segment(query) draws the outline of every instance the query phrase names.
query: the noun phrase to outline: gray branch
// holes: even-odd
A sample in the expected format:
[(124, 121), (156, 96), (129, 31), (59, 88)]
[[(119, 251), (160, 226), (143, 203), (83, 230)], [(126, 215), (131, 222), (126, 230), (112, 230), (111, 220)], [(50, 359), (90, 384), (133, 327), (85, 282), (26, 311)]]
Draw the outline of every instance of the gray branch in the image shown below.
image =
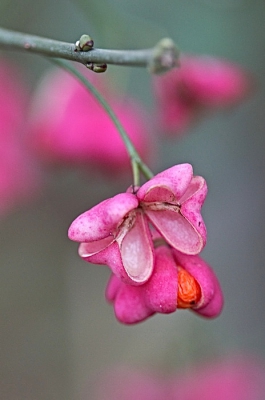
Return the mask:
[(131, 50), (110, 50), (94, 48), (85, 52), (76, 50), (76, 45), (72, 43), (63, 42), (40, 37), (33, 35), (16, 32), (0, 28), (0, 47), (9, 50), (16, 50), (39, 54), (44, 56), (60, 58), (78, 62), (85, 65), (90, 63), (101, 64), (111, 64), (129, 66), (147, 67), (151, 73), (161, 73), (178, 66), (179, 52), (171, 39), (167, 38), (162, 39), (153, 49)]

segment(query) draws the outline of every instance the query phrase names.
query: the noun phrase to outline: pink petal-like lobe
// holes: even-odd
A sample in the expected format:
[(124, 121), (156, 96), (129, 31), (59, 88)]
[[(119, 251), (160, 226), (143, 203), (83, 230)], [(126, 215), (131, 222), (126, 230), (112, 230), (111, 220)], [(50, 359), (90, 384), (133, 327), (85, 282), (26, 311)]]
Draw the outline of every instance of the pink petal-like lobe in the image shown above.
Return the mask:
[(149, 279), (153, 271), (154, 262), (153, 247), (152, 239), (146, 219), (142, 212), (137, 212), (136, 215), (134, 224), (119, 244), (120, 245), (121, 257), (125, 270), (134, 283), (144, 283)]
[(195, 229), (186, 218), (184, 218), (182, 214), (178, 212), (174, 212), (169, 210), (159, 211), (146, 210), (146, 214), (150, 220), (166, 241), (169, 244), (174, 248), (186, 254), (198, 254), (202, 250), (204, 243), (201, 237)]
[[(193, 170), (191, 164), (180, 164), (172, 167), (156, 175), (151, 179), (147, 182), (141, 186), (137, 193), (137, 196), (140, 201), (149, 202), (175, 202), (179, 200), (184, 194), (188, 187), (193, 175)], [(159, 189), (162, 188), (169, 190), (167, 192)]]
[(123, 193), (115, 196), (100, 203), (82, 214), (73, 221), (68, 231), (68, 235), (71, 240), (79, 242), (91, 242), (103, 239), (111, 235), (115, 236), (119, 224), (122, 223), (124, 217), (132, 210), (138, 206), (138, 201), (135, 195), (128, 193)]

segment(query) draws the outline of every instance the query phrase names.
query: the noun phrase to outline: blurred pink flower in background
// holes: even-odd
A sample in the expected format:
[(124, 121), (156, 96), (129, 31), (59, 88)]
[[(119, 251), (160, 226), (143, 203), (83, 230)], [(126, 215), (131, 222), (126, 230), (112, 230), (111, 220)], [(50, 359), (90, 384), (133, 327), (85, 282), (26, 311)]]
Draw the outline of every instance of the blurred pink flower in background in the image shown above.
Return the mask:
[(236, 356), (206, 364), (206, 363), (190, 369), (187, 373), (180, 376), (175, 379), (171, 379), (172, 391), (172, 399), (177, 400), (191, 400), (195, 399), (212, 400), (261, 400), (265, 399), (265, 365), (253, 357), (241, 356)]
[(98, 264), (107, 264), (115, 275), (124, 282), (136, 285), (145, 283), (151, 276), (154, 264), (154, 252), (149, 223), (153, 224), (167, 242), (174, 248), (186, 254), (199, 254), (206, 242), (206, 228), (201, 215), (201, 209), (207, 193), (207, 186), (205, 181), (202, 177), (193, 175), (193, 170), (191, 164), (178, 164), (156, 175), (133, 192), (131, 187), (126, 193), (119, 194), (98, 204), (75, 219), (69, 228), (68, 235), (70, 239), (81, 243), (79, 247), (79, 255), (86, 261)]
[(140, 322), (157, 313), (161, 313), (166, 314), (174, 312), (178, 308), (189, 308), (194, 311), (203, 316), (211, 318), (218, 316), (222, 310), (223, 302), (223, 297), (219, 283), (212, 269), (198, 256), (193, 256), (185, 255), (164, 245), (159, 245), (155, 250), (155, 261), (154, 270), (152, 275), (148, 282), (140, 286), (134, 286), (123, 283), (114, 275), (111, 276), (106, 292), (106, 296), (107, 300), (113, 303), (116, 317), (121, 322), (125, 324), (131, 324)]
[(0, 60), (0, 88), (1, 94), (0, 117), (0, 216), (10, 212), (13, 208), (22, 204), (32, 199), (36, 194), (38, 190), (40, 182), (40, 176), (36, 164), (31, 155), (27, 150), (25, 143), (28, 95), (25, 89), (20, 81), (18, 72), (11, 64), (6, 61)]
[(154, 77), (153, 81), (154, 85), (154, 92), (157, 102), (157, 111), (160, 119), (161, 127), (166, 133), (177, 134), (185, 132), (200, 116), (207, 115), (208, 112), (222, 108), (231, 106), (244, 99), (250, 90), (251, 84), (251, 77), (241, 67), (231, 62), (208, 56), (200, 56), (184, 55), (180, 60), (180, 67), (169, 72), (161, 76)]
[[(128, 367), (118, 368), (113, 368), (105, 374), (101, 374), (100, 379), (97, 379), (93, 400), (129, 400), (133, 399), (142, 400), (192, 400), (196, 399), (201, 400), (264, 400), (265, 396), (265, 366), (263, 362), (251, 356), (242, 356), (232, 356), (206, 363), (205, 362), (189, 368), (183, 373), (179, 372), (174, 375), (166, 376), (146, 370), (136, 370)], [(83, 400), (88, 399), (84, 393)]]
[[(51, 164), (64, 164), (73, 166), (96, 167), (108, 173), (116, 172), (120, 174), (130, 168), (130, 160), (116, 127), (106, 112), (94, 97), (78, 80), (67, 72), (56, 69), (46, 75), (33, 97), (31, 115), (31, 135), (32, 147), (42, 159)], [(143, 107), (130, 97), (122, 98), (119, 93), (111, 90), (104, 77), (95, 74), (83, 68), (81, 72), (100, 92), (108, 102), (118, 117), (141, 156), (145, 159), (149, 157), (152, 147), (148, 133), (150, 130)]]

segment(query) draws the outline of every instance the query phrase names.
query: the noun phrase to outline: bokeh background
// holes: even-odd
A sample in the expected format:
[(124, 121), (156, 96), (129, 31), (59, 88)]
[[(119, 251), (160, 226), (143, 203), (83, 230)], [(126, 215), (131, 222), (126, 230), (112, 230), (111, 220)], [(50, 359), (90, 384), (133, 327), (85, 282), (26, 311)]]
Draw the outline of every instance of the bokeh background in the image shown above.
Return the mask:
[[(112, 307), (105, 302), (104, 291), (110, 271), (105, 267), (89, 265), (77, 257), (77, 244), (68, 241), (67, 228), (76, 216), (96, 203), (123, 190), (130, 184), (130, 175), (113, 180), (96, 171), (81, 172), (76, 170), (60, 169), (47, 171), (43, 189), (37, 199), (23, 207), (18, 207), (0, 221), (0, 306), (1, 314), (0, 337), (1, 354), (0, 373), (0, 397), (4, 400), (92, 399), (91, 388), (94, 378), (115, 365), (124, 364), (136, 367), (151, 367), (165, 372), (186, 369), (195, 362), (227, 354), (246, 353), (265, 357), (265, 263), (265, 211), (265, 156), (265, 77), (265, 5), (263, 0), (160, 0), (64, 1), (0, 0), (0, 26), (65, 41), (74, 42), (84, 33), (88, 33), (94, 38), (96, 46), (104, 48), (138, 48), (151, 47), (162, 37), (171, 36), (183, 52), (223, 57), (240, 64), (253, 74), (255, 83), (253, 92), (245, 102), (232, 109), (213, 114), (198, 123), (185, 136), (160, 140), (152, 168), (157, 172), (177, 163), (186, 162), (193, 164), (195, 173), (206, 177), (209, 187), (209, 193), (203, 211), (208, 229), (208, 243), (202, 255), (214, 268), (221, 282), (225, 297), (225, 309), (218, 319), (211, 321), (201, 319), (188, 312), (180, 312), (166, 316), (156, 316), (137, 326), (123, 326), (115, 320)], [(137, 68), (109, 67), (107, 74), (120, 89), (135, 96), (153, 113), (154, 100), (147, 71)], [(29, 91), (33, 91), (42, 74), (52, 65), (42, 57), (9, 51), (1, 53), (1, 57), (7, 57), (18, 66)]]

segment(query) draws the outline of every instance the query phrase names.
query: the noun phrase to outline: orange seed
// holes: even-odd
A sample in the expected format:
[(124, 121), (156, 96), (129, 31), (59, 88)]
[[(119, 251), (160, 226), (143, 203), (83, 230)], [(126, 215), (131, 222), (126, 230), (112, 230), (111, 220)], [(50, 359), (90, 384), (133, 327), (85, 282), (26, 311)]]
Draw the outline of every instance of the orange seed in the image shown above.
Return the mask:
[(185, 270), (181, 267), (178, 266), (178, 286), (177, 307), (180, 308), (191, 308), (195, 306), (199, 301), (201, 297), (201, 289), (198, 283), (193, 276), (192, 276)]

